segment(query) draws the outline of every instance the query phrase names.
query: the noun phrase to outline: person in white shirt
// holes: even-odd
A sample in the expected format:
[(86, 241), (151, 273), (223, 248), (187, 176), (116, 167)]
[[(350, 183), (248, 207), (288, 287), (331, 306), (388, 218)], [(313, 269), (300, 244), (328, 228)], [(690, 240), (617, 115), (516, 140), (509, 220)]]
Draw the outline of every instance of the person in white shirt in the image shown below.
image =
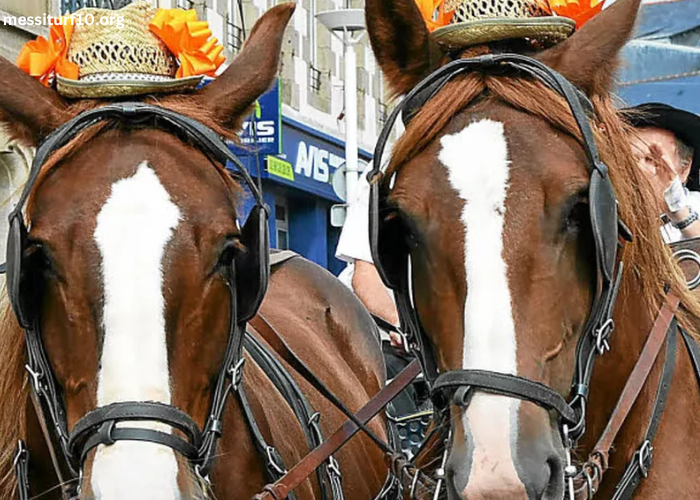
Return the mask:
[[(359, 177), (355, 199), (349, 205), (346, 218), (336, 250), (336, 257), (347, 263), (347, 267), (342, 271), (338, 278), (355, 293), (371, 314), (396, 328), (384, 330), (378, 322), (387, 374), (389, 380), (398, 375), (414, 357), (404, 350), (402, 336), (398, 333), (399, 319), (392, 292), (385, 287), (373, 262), (369, 239), (369, 201), (370, 187), (364, 172)], [(416, 414), (420, 405), (427, 399), (428, 394), (427, 389), (419, 384), (412, 384), (390, 403), (395, 417)]]
[[(369, 312), (390, 324), (398, 327), (399, 323), (398, 315), (391, 291), (385, 287), (373, 262), (370, 248), (369, 235), (369, 198), (370, 186), (363, 172), (359, 177), (355, 198), (348, 206), (346, 218), (336, 250), (336, 257), (348, 264), (338, 277), (348, 287), (358, 296)], [(402, 338), (397, 332), (384, 332), (394, 347), (402, 347)]]
[(671, 243), (700, 236), (700, 136), (700, 117), (692, 113), (660, 103), (649, 103), (625, 110), (637, 132), (632, 140), (632, 148), (641, 169), (648, 174), (658, 194), (660, 205), (664, 208), (662, 234), (665, 243)]

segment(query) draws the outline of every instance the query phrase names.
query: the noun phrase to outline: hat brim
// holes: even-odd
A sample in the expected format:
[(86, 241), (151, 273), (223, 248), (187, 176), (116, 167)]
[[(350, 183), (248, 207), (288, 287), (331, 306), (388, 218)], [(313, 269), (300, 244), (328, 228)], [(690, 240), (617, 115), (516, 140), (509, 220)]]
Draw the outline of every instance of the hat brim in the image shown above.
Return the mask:
[(670, 131), (684, 142), (693, 148), (694, 152), (689, 176), (686, 185), (689, 190), (700, 191), (700, 116), (690, 112), (661, 103), (648, 103), (637, 106), (626, 108), (621, 111), (626, 114), (627, 120), (633, 127), (655, 127)]
[(176, 93), (196, 90), (204, 75), (196, 75), (183, 78), (159, 81), (136, 80), (125, 78), (117, 78), (99, 81), (88, 81), (67, 79), (57, 75), (57, 92), (65, 97), (75, 99), (108, 98), (134, 96), (148, 94)]
[(575, 21), (564, 17), (547, 16), (527, 19), (494, 18), (455, 23), (435, 30), (433, 35), (436, 42), (449, 49), (461, 49), (479, 44), (512, 39), (526, 39), (535, 40), (546, 46), (552, 46), (565, 40), (575, 32)]

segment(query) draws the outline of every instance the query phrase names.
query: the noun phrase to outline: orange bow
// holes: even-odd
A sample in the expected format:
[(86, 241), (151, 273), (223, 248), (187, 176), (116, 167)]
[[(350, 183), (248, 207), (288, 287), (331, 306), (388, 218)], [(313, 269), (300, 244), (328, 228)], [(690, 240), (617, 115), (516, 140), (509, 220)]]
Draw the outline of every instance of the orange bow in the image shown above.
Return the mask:
[(50, 77), (55, 74), (70, 79), (77, 80), (79, 75), (79, 66), (66, 58), (74, 26), (67, 15), (61, 19), (61, 25), (52, 24), (50, 28), (49, 41), (40, 35), (36, 40), (25, 43), (21, 50), (17, 60), (18, 67), (31, 76), (37, 78), (46, 86), (50, 86)]
[(445, 26), (449, 24), (454, 14), (454, 10), (445, 13), (445, 0), (415, 0), (418, 6), (426, 25), (431, 32), (438, 28)]
[(212, 34), (207, 21), (197, 21), (197, 15), (195, 10), (170, 9), (159, 9), (149, 26), (152, 32), (160, 38), (177, 58), (180, 64), (176, 78), (198, 75), (214, 76), (215, 72), (224, 61), (223, 46), (219, 44), (216, 38), (210, 38)]
[(604, 5), (604, 0), (549, 0), (549, 4), (553, 12), (560, 16), (570, 18), (576, 22), (576, 29), (579, 29), (592, 18), (600, 12), (601, 12)]

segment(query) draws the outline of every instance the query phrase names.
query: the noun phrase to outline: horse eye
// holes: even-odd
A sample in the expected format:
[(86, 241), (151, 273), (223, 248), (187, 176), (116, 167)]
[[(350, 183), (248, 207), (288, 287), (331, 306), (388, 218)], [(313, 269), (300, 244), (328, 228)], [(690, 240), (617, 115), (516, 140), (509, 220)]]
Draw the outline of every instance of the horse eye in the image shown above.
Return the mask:
[(562, 220), (561, 232), (566, 233), (576, 232), (590, 223), (590, 211), (588, 203), (584, 200), (578, 199), (575, 203), (571, 204), (568, 210)]
[(241, 252), (245, 251), (245, 246), (241, 243), (237, 237), (229, 237), (223, 244), (215, 267), (218, 269), (224, 268), (230, 265), (231, 261)]

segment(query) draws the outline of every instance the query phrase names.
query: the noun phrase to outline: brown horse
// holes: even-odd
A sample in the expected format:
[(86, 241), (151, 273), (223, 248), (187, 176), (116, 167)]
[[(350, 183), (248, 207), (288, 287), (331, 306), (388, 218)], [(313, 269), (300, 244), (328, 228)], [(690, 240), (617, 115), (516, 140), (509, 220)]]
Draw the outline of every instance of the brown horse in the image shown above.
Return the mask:
[[(228, 335), (231, 298), (220, 269), (234, 247), (242, 251), (236, 210), (243, 192), (221, 165), (215, 165), (197, 148), (166, 131), (148, 127), (125, 127), (114, 121), (88, 128), (46, 163), (30, 197), (27, 217), (31, 222), (27, 252), (46, 286), (38, 307), (43, 341), (66, 408), (69, 429), (93, 408), (117, 401), (154, 401), (174, 405), (204, 426)], [(356, 298), (326, 271), (299, 257), (274, 269), (268, 293), (260, 312), (296, 353), (354, 412), (384, 385), (384, 368), (373, 322)], [(263, 468), (237, 398), (229, 397), (210, 488), (195, 478), (189, 463), (169, 448), (151, 443), (122, 441), (92, 450), (83, 469), (79, 498), (96, 500), (221, 498), (248, 500), (266, 484)], [(284, 29), (295, 9), (292, 3), (271, 8), (256, 24), (242, 52), (216, 81), (194, 94), (149, 97), (146, 101), (198, 120), (230, 138), (257, 97), (267, 89), (276, 77)], [(0, 335), (0, 499), (11, 500), (16, 489), (12, 463), (18, 439), (26, 440), (31, 451), (30, 472), (32, 494), (47, 499), (62, 497), (29, 395), (23, 334), (10, 310), (6, 308)], [(36, 145), (52, 131), (82, 111), (100, 106), (106, 102), (66, 101), (0, 57), (0, 119), (25, 143)], [(257, 364), (248, 359), (242, 378), (249, 402), (265, 440), (276, 449), (289, 467), (310, 451), (304, 432), (286, 402)], [(368, 499), (379, 490), (387, 472), (380, 453), (367, 438), (357, 437), (337, 455), (344, 475), (343, 488), (348, 499)], [(327, 436), (346, 420), (301, 377), (287, 366), (314, 409), (321, 413), (321, 428)], [(321, 499), (318, 481), (312, 478), (295, 491), (298, 499)], [(280, 340), (261, 331), (261, 340), (275, 346)], [(387, 437), (379, 420), (371, 425), (378, 435)], [(162, 424), (141, 422), (142, 427), (158, 429)]]
[[(453, 78), (416, 114), (393, 149), (391, 160), (383, 180), (388, 191), (388, 211), (379, 215), (383, 222), (398, 217), (411, 243), (410, 253), (415, 307), (434, 349), (439, 370), (480, 369), (525, 377), (551, 387), (565, 397), (569, 395), (577, 343), (590, 312), (595, 286), (595, 255), (588, 204), (589, 174), (580, 131), (564, 98), (533, 78), (473, 71)], [(618, 53), (630, 35), (640, 0), (620, 0), (597, 16), (565, 42), (532, 56), (558, 71), (587, 95), (595, 107), (594, 136), (603, 160), (608, 166), (619, 202), (620, 216), (636, 237), (624, 250), (625, 271), (614, 314), (615, 330), (610, 351), (597, 361), (590, 387), (586, 433), (579, 443), (578, 456), (586, 457), (608, 421), (650, 331), (668, 285), (682, 298), (681, 324), (697, 336), (700, 304), (688, 291), (659, 235), (659, 222), (648, 183), (636, 166), (629, 145), (629, 133), (613, 106), (610, 90)], [(561, 499), (564, 493), (565, 450), (554, 416), (533, 403), (477, 391), (467, 408), (450, 405), (451, 432), (446, 472), (449, 499)], [(654, 448), (654, 465), (635, 497), (647, 499), (694, 499), (700, 496), (698, 451), (700, 434), (693, 432), (700, 414), (698, 387), (688, 354), (680, 342), (676, 370)], [(405, 94), (449, 59), (489, 53), (494, 47), (477, 47), (460, 54), (446, 54), (429, 34), (413, 0), (367, 0), (367, 23), (373, 49), (389, 85), (396, 94)], [(609, 500), (628, 461), (643, 440), (659, 380), (664, 355), (660, 356), (614, 447), (609, 472), (596, 497)]]

